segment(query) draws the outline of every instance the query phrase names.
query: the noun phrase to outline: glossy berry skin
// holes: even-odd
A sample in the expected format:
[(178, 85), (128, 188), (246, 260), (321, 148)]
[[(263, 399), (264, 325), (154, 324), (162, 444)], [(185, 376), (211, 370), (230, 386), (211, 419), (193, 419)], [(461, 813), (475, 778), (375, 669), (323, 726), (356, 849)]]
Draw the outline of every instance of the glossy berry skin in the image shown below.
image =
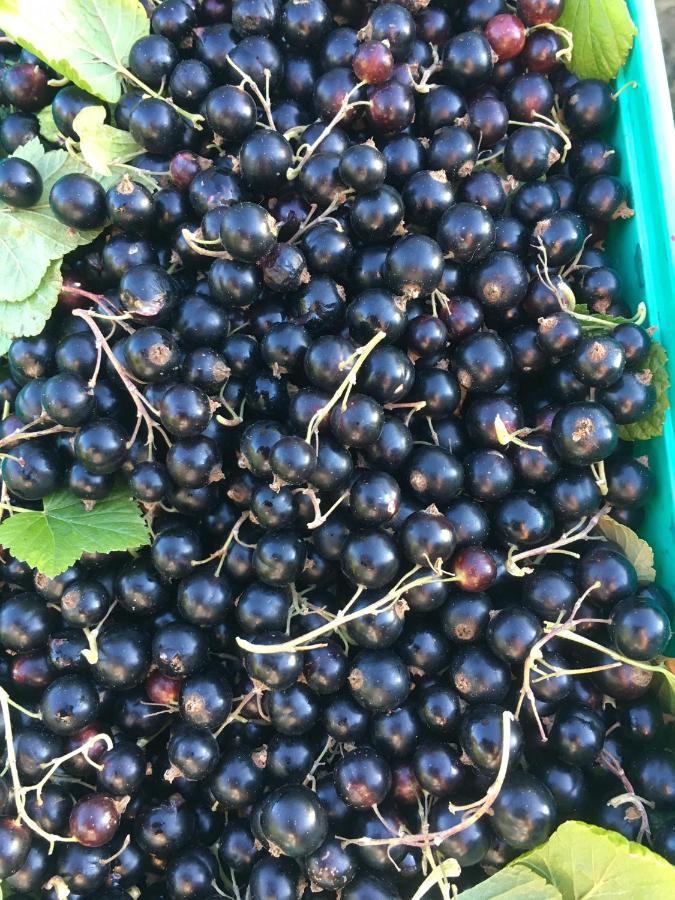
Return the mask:
[(219, 755), (216, 740), (207, 729), (194, 726), (181, 725), (172, 735), (167, 746), (167, 750), (170, 763), (186, 778), (192, 780), (201, 780), (207, 777), (215, 768)]
[(404, 521), (399, 533), (403, 551), (410, 562), (421, 566), (435, 564), (437, 560), (445, 561), (450, 558), (455, 548), (456, 542), (453, 528), (449, 520), (443, 516), (421, 511), (410, 516)]
[(120, 281), (120, 298), (124, 307), (137, 321), (142, 322), (159, 315), (170, 310), (177, 300), (177, 291), (174, 279), (160, 266), (151, 264), (145, 264), (131, 267), (122, 277)]
[(132, 110), (129, 120), (129, 129), (135, 140), (149, 152), (160, 155), (170, 153), (177, 148), (180, 139), (181, 125), (181, 119), (177, 112), (169, 105), (161, 100), (153, 98), (142, 99)]
[(72, 836), (76, 838), (81, 845), (88, 847), (98, 847), (107, 844), (112, 838), (119, 827), (120, 815), (113, 799), (102, 794), (94, 794), (83, 798), (75, 804), (70, 815), (69, 825)]
[(479, 205), (467, 203), (458, 203), (448, 209), (440, 219), (437, 232), (437, 240), (445, 258), (462, 262), (476, 261), (485, 258), (493, 248), (495, 241), (494, 223), (490, 214)]
[(579, 766), (590, 765), (595, 759), (602, 748), (605, 731), (605, 726), (601, 715), (588, 708), (582, 707), (571, 707), (558, 711), (550, 736), (551, 747), (562, 760), (568, 763)]
[(288, 584), (294, 581), (302, 570), (306, 557), (306, 552), (303, 542), (291, 534), (281, 531), (272, 531), (264, 535), (257, 543), (253, 557), (253, 567), (258, 577), (267, 584), (274, 586), (280, 586)]
[(490, 19), (485, 28), (485, 35), (490, 44), (500, 61), (510, 60), (519, 55), (525, 46), (526, 32), (522, 22), (517, 16), (506, 14), (500, 14)]
[(145, 232), (151, 224), (153, 217), (153, 204), (152, 195), (145, 187), (126, 178), (117, 185), (110, 188), (106, 194), (106, 206), (107, 214), (112, 224), (125, 230)]
[(423, 235), (411, 235), (397, 241), (392, 247), (387, 256), (384, 276), (387, 286), (394, 294), (415, 297), (419, 295), (429, 295), (438, 285), (442, 276), (443, 262), (440, 248), (434, 240)]
[(99, 419), (83, 427), (78, 433), (75, 440), (75, 453), (78, 459), (90, 473), (97, 475), (109, 474), (118, 470), (126, 457), (127, 453), (126, 436), (117, 422), (112, 419)]
[[(503, 710), (496, 704), (482, 703), (467, 708), (461, 718), (460, 733), (460, 741), (462, 748), (474, 765), (481, 771), (492, 774), (498, 772), (502, 759), (503, 737)], [(519, 724), (512, 721), (510, 732), (509, 757), (509, 768), (515, 767), (523, 749), (523, 733)]]
[(94, 407), (94, 400), (92, 395), (85, 384), (78, 376), (69, 374), (62, 374), (53, 376), (45, 382), (42, 392), (42, 404), (45, 411), (57, 423), (66, 426), (74, 426), (82, 424), (89, 417)]
[(531, 26), (554, 23), (560, 16), (564, 8), (564, 0), (518, 0), (516, 7), (518, 14), (527, 26)]
[(459, 761), (459, 757), (456, 751), (448, 745), (437, 743), (427, 743), (419, 747), (414, 754), (412, 760), (412, 766), (418, 781), (423, 789), (436, 797), (448, 797), (455, 793), (464, 780), (464, 771)]
[(669, 810), (675, 807), (675, 756), (670, 749), (660, 750), (656, 749), (647, 752), (636, 760), (633, 764), (631, 773), (637, 782), (636, 787), (645, 798)]
[(619, 652), (632, 659), (641, 660), (649, 660), (663, 653), (670, 639), (672, 633), (668, 616), (661, 606), (652, 601), (628, 598), (621, 601), (613, 610), (611, 628), (612, 638)]
[[(262, 682), (271, 688), (286, 689), (295, 683), (302, 670), (302, 660), (301, 655), (295, 652), (280, 651), (275, 653), (247, 651), (244, 657), (244, 663), (246, 670), (250, 677)], [(275, 632), (267, 632), (255, 636), (250, 639), (252, 643), (267, 644), (265, 645), (284, 643), (287, 639), (285, 635)]]
[(589, 401), (569, 404), (556, 414), (552, 427), (552, 437), (555, 448), (564, 461), (574, 465), (587, 465), (607, 458), (616, 448), (618, 441), (616, 423), (610, 412), (598, 403)]
[(0, 199), (10, 206), (21, 208), (28, 208), (35, 205), (40, 198), (43, 185), (41, 176), (37, 169), (30, 162), (17, 158), (9, 158), (0, 162)]
[(354, 73), (358, 79), (372, 85), (382, 84), (388, 81), (394, 71), (394, 57), (390, 48), (380, 40), (366, 41), (357, 48), (352, 61)]
[(284, 854), (293, 858), (303, 856), (313, 852), (323, 843), (328, 827), (326, 813), (315, 794), (307, 788), (299, 785), (290, 785), (278, 789), (269, 796), (263, 805), (260, 823), (263, 835)]
[(362, 585), (368, 588), (380, 588), (391, 582), (399, 571), (398, 552), (395, 542), (386, 532), (370, 531), (353, 533), (346, 542), (341, 555), (341, 564), (343, 572), (349, 580), (358, 586)]
[(251, 97), (242, 89), (228, 84), (214, 89), (206, 96), (202, 108), (208, 123), (215, 133), (229, 140), (241, 140), (251, 133), (255, 124), (255, 104)]
[(175, 622), (156, 629), (152, 643), (152, 661), (162, 674), (175, 678), (181, 678), (191, 675), (204, 665), (207, 647), (207, 639), (205, 633), (197, 627), (184, 622)]
[(11, 492), (22, 499), (33, 500), (41, 499), (54, 491), (58, 485), (61, 477), (56, 459), (51, 449), (38, 441), (31, 441), (12, 445), (11, 454), (3, 459), (1, 468), (3, 480)]
[(588, 338), (581, 341), (574, 353), (572, 359), (573, 370), (577, 377), (590, 387), (608, 387), (616, 382), (622, 375), (625, 365), (625, 355), (619, 342), (610, 337), (601, 337), (595, 338)]
[(222, 216), (220, 234), (224, 247), (234, 258), (243, 262), (256, 262), (269, 253), (276, 243), (276, 227), (273, 219), (263, 208), (253, 203), (238, 203), (230, 205)]
[(106, 215), (105, 192), (99, 183), (89, 176), (77, 173), (62, 176), (56, 181), (51, 189), (49, 197), (49, 204), (52, 211), (59, 221), (70, 227), (80, 229), (91, 229), (99, 227), (104, 223)]
[(339, 840), (329, 837), (322, 844), (319, 848), (305, 858), (307, 873), (312, 885), (329, 890), (341, 890), (354, 878), (358, 870), (357, 863), (352, 848), (343, 846)]
[(407, 697), (410, 687), (407, 668), (399, 656), (391, 651), (379, 651), (363, 650), (356, 656), (348, 679), (350, 688), (357, 702), (371, 712), (387, 711), (400, 706)]
[(572, 131), (578, 134), (585, 134), (597, 132), (607, 126), (613, 117), (616, 107), (611, 89), (608, 84), (597, 79), (583, 79), (576, 84), (566, 98), (564, 111), (566, 123)]
[(508, 173), (520, 181), (532, 181), (546, 174), (548, 170), (558, 157), (558, 153), (548, 132), (539, 128), (519, 127), (509, 137), (506, 144), (504, 155), (504, 164)]
[(509, 494), (514, 484), (514, 473), (513, 468), (508, 458), (498, 451), (490, 449), (475, 450), (464, 458), (465, 479), (464, 484), (466, 492), (476, 500), (491, 501), (498, 501)]
[(0, 862), (0, 876), (4, 880), (22, 867), (27, 859), (31, 846), (31, 836), (29, 831), (24, 825), (17, 823), (12, 817), (4, 816), (0, 818), (0, 847), (2, 847), (2, 862)]
[(89, 680), (78, 675), (69, 674), (56, 679), (48, 686), (41, 698), (40, 707), (43, 722), (49, 730), (58, 735), (70, 735), (80, 730), (94, 720), (99, 704), (97, 692)]
[(630, 424), (638, 421), (649, 414), (655, 406), (657, 397), (650, 369), (637, 372), (627, 371), (610, 387), (599, 390), (597, 397), (600, 402), (609, 409), (618, 424)]
[(460, 549), (451, 560), (451, 569), (455, 574), (462, 590), (472, 593), (485, 591), (493, 585), (497, 577), (497, 566), (493, 557), (488, 551), (479, 546), (471, 545)]
[(498, 612), (490, 621), (487, 628), (486, 637), (487, 643), (495, 654), (506, 662), (511, 663), (523, 662), (534, 644), (541, 634), (541, 628), (538, 618), (528, 610), (517, 607), (506, 607)]
[(471, 703), (484, 702), (498, 702), (504, 699), (509, 689), (510, 677), (508, 666), (487, 649), (479, 645), (465, 646), (457, 652), (451, 663), (451, 676), (455, 688), (462, 698)]
[(357, 809), (367, 809), (383, 801), (391, 787), (391, 770), (383, 756), (368, 748), (354, 750), (346, 754), (337, 764), (334, 770), (335, 786), (338, 794), (349, 807)]
[(514, 492), (500, 502), (495, 512), (495, 529), (502, 539), (509, 543), (530, 546), (543, 542), (552, 530), (553, 526), (552, 510), (547, 503), (529, 492)]
[(555, 826), (556, 808), (553, 796), (547, 787), (537, 777), (518, 771), (507, 777), (503, 787), (493, 806), (494, 811), (492, 825), (497, 834), (511, 847), (518, 850), (528, 849), (546, 840)]
[(492, 49), (487, 38), (475, 32), (467, 32), (453, 36), (443, 50), (443, 69), (450, 84), (459, 89), (469, 91), (474, 90), (488, 81), (493, 68), (492, 55)]
[(631, 597), (637, 589), (637, 577), (634, 567), (624, 556), (615, 550), (599, 546), (584, 554), (581, 558), (578, 579), (578, 585), (583, 590), (587, 590), (598, 581), (599, 583), (588, 597), (594, 603), (613, 606), (619, 601)]

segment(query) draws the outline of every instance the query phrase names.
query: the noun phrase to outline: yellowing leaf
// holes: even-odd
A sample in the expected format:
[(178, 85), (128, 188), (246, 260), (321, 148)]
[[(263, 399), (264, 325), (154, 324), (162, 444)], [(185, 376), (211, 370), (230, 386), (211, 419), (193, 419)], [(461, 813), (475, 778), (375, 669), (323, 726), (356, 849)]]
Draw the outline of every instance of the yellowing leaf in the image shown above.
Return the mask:
[(129, 50), (134, 42), (149, 31), (149, 20), (139, 0), (0, 0), (0, 27), (21, 44), (83, 89), (109, 102), (117, 102), (121, 92), (121, 69), (127, 62)]
[(84, 552), (108, 553), (136, 548), (149, 543), (149, 531), (137, 504), (122, 490), (114, 492), (103, 500), (97, 502), (93, 509), (87, 510), (81, 501), (65, 489), (50, 496), (43, 501), (44, 511), (27, 511), (15, 513), (0, 524), (0, 545), (8, 548), (13, 555), (49, 577), (55, 577), (79, 559)]
[(37, 116), (40, 128), (40, 133), (43, 138), (51, 143), (57, 143), (59, 139), (60, 135), (52, 114), (51, 105), (44, 108), (37, 113)]
[(631, 18), (624, 0), (566, 0), (563, 13), (555, 24), (570, 31), (573, 37), (571, 69), (581, 78), (597, 78), (607, 81), (613, 79), (626, 60), (631, 49), (637, 30)]
[(106, 110), (101, 106), (89, 106), (80, 111), (73, 121), (73, 129), (79, 138), (80, 151), (84, 159), (94, 172), (108, 176), (112, 174), (110, 166), (116, 163), (126, 163), (143, 151), (129, 133), (105, 124)]
[(638, 536), (632, 529), (607, 516), (602, 516), (598, 522), (598, 528), (605, 537), (619, 545), (626, 557), (633, 565), (636, 570), (639, 582), (653, 582), (657, 576), (654, 567), (654, 553), (649, 544)]

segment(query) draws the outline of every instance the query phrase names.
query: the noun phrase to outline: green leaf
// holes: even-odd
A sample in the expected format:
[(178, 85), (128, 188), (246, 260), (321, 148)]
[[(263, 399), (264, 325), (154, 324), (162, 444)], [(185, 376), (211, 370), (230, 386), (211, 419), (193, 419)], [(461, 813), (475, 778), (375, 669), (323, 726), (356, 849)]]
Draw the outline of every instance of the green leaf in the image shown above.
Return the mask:
[[(34, 292), (39, 285), (49, 264), (50, 259), (46, 243), (38, 236), (34, 244), (30, 231), (17, 215), (7, 215), (0, 218), (0, 295), (8, 302), (19, 302)], [(30, 243), (30, 253), (26, 251)]]
[(49, 264), (46, 272), (36, 291), (20, 303), (10, 303), (0, 300), (0, 334), (11, 340), (15, 337), (35, 335), (42, 331), (57, 301), (62, 285), (62, 279), (60, 270), (61, 260), (59, 259)]
[(0, 332), (0, 358), (4, 357), (7, 353), (11, 342), (10, 336)]
[(109, 102), (117, 102), (121, 92), (121, 68), (126, 64), (129, 50), (136, 39), (149, 33), (149, 20), (139, 0), (0, 0), (0, 27), (17, 41), (83, 89)]
[(591, 897), (595, 900), (616, 900), (623, 897), (633, 900), (651, 900), (661, 897), (675, 896), (675, 868), (662, 857), (640, 845), (629, 841), (617, 833), (576, 821), (569, 821), (560, 826), (548, 842), (515, 860), (517, 868), (526, 867), (556, 887), (564, 900), (580, 900)]
[(19, 511), (0, 524), (0, 545), (7, 547), (14, 556), (51, 578), (59, 574), (79, 559), (84, 552), (106, 553), (127, 550), (146, 545), (149, 541), (149, 531), (137, 504), (121, 488), (99, 502), (88, 511), (81, 501), (66, 490), (51, 495), (43, 501), (44, 511)]
[(656, 573), (654, 567), (654, 553), (649, 544), (638, 536), (632, 529), (606, 515), (598, 520), (598, 529), (605, 537), (619, 545), (627, 559), (632, 563), (637, 573), (638, 580), (642, 582), (653, 582), (656, 578)]
[(625, 62), (632, 47), (637, 30), (631, 18), (624, 0), (566, 0), (563, 13), (555, 24), (570, 31), (573, 37), (571, 68), (580, 78), (597, 78), (607, 81), (613, 79)]
[(646, 306), (642, 301), (633, 316), (629, 317), (614, 316), (591, 311), (586, 304), (577, 304), (569, 311), (578, 319), (584, 334), (589, 335), (609, 332), (619, 324), (635, 324), (642, 325), (646, 318)]
[[(31, 296), (41, 283), (51, 261), (59, 259), (79, 246), (90, 242), (100, 233), (101, 229), (81, 231), (70, 228), (57, 220), (48, 203), (49, 192), (58, 178), (69, 173), (90, 173), (88, 167), (60, 149), (46, 152), (37, 137), (16, 150), (13, 155), (31, 162), (38, 170), (43, 180), (43, 193), (37, 204), (27, 209), (12, 208), (0, 201), (0, 300), (9, 303), (17, 303)], [(99, 176), (98, 180), (106, 186), (106, 180)], [(10, 331), (0, 319), (3, 330)]]
[(39, 123), (41, 136), (50, 143), (58, 143), (60, 137), (62, 137), (59, 132), (53, 117), (51, 104), (38, 112), (37, 116)]
[(561, 900), (561, 894), (556, 888), (540, 876), (524, 867), (517, 865), (513, 865), (502, 870), (474, 887), (460, 893), (459, 897), (465, 900)]
[(108, 176), (112, 174), (110, 166), (116, 163), (126, 163), (142, 152), (142, 149), (128, 132), (110, 126), (105, 123), (106, 110), (101, 106), (90, 106), (80, 111), (73, 121), (73, 129), (79, 138), (80, 151), (84, 159), (94, 172)]
[(651, 373), (652, 383), (656, 390), (657, 399), (654, 409), (646, 416), (634, 424), (619, 426), (619, 435), (622, 439), (631, 441), (646, 440), (662, 435), (670, 400), (668, 394), (670, 387), (670, 382), (667, 365), (668, 357), (664, 347), (658, 341), (652, 341), (650, 352), (645, 364), (645, 371)]

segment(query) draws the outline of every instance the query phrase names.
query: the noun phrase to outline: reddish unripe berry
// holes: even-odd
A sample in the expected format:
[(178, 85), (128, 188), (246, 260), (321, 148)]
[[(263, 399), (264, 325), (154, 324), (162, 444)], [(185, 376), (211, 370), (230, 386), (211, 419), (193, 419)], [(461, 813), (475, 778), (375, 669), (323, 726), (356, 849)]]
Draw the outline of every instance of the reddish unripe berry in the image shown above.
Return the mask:
[(451, 568), (457, 579), (458, 583), (463, 590), (470, 592), (480, 592), (489, 589), (494, 582), (497, 574), (497, 566), (491, 554), (486, 550), (478, 546), (470, 546), (460, 550), (452, 559)]
[(526, 30), (520, 18), (511, 14), (499, 14), (490, 19), (485, 28), (485, 36), (501, 62), (517, 57), (523, 49), (526, 39)]
[(359, 46), (354, 56), (352, 64), (353, 70), (358, 79), (372, 85), (381, 84), (387, 81), (392, 75), (394, 68), (394, 58), (389, 48), (383, 43), (379, 41), (368, 41)]
[(527, 26), (531, 26), (554, 23), (561, 16), (565, 5), (565, 0), (517, 0), (516, 9), (519, 16)]
[(147, 696), (152, 702), (167, 705), (177, 704), (183, 682), (182, 679), (174, 679), (157, 672), (153, 672), (146, 680), (144, 685)]
[(99, 847), (108, 843), (116, 832), (120, 821), (120, 815), (114, 800), (104, 794), (93, 794), (79, 800), (73, 807), (69, 821), (70, 833), (81, 844), (88, 847)]

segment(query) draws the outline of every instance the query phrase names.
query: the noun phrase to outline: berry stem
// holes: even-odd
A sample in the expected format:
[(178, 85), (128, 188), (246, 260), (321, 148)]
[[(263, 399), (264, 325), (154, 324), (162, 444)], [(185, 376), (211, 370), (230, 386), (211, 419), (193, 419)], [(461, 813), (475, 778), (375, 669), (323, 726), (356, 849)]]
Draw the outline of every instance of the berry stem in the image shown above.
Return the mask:
[(225, 250), (218, 251), (210, 250), (202, 246), (196, 237), (196, 234), (191, 232), (187, 227), (184, 227), (181, 232), (183, 238), (191, 250), (197, 254), (202, 256), (225, 259), (232, 259), (231, 255)]
[(556, 53), (556, 59), (568, 63), (571, 61), (574, 47), (573, 35), (571, 31), (560, 26), (557, 26), (552, 23), (544, 23), (532, 26), (527, 30), (527, 34), (542, 29), (551, 31), (561, 36), (567, 45)]
[(352, 612), (348, 611), (359, 593), (364, 589), (360, 587), (344, 609), (329, 622), (295, 638), (276, 644), (256, 644), (237, 636), (236, 643), (245, 651), (253, 653), (272, 653), (304, 651), (326, 647), (325, 643), (315, 643), (316, 640), (333, 633), (350, 622), (365, 616), (376, 614), (395, 605), (406, 591), (435, 582), (448, 583), (458, 581), (455, 576), (439, 578), (437, 574), (418, 577), (409, 582), (404, 581), (420, 570), (421, 566), (415, 566), (394, 585), (384, 596), (362, 608)]
[(154, 445), (154, 430), (158, 431), (169, 447), (171, 442), (167, 434), (151, 417), (148, 410), (157, 415), (156, 411), (137, 388), (124, 368), (118, 361), (99, 327), (88, 310), (76, 309), (71, 313), (77, 317), (82, 318), (93, 332), (96, 339), (97, 347), (103, 350), (128, 392), (137, 410), (137, 421), (132, 435), (127, 443), (128, 448), (132, 447), (142, 420), (145, 424), (147, 431), (147, 444), (150, 460), (152, 457), (152, 449)]
[(308, 444), (318, 431), (321, 424), (338, 402), (342, 399), (342, 410), (346, 409), (348, 398), (352, 388), (356, 382), (356, 377), (359, 370), (372, 350), (382, 341), (386, 338), (386, 333), (380, 331), (366, 344), (359, 348), (346, 360), (340, 364), (340, 368), (344, 369), (351, 364), (351, 368), (346, 378), (342, 381), (329, 401), (316, 413), (312, 417), (309, 422), (305, 439)]
[(12, 782), (13, 793), (18, 819), (26, 824), (29, 829), (48, 843), (51, 853), (56, 843), (74, 843), (76, 839), (46, 832), (27, 812), (25, 802), (26, 794), (35, 791), (39, 800), (43, 787), (53, 776), (62, 763), (79, 755), (84, 755), (85, 759), (97, 768), (101, 767), (89, 758), (88, 752), (96, 742), (103, 742), (108, 750), (112, 749), (114, 743), (108, 734), (100, 733), (90, 738), (82, 745), (69, 753), (42, 764), (41, 768), (47, 769), (46, 775), (36, 784), (24, 787), (21, 783), (17, 765), (10, 706), (17, 706), (4, 688), (0, 688), (0, 710), (4, 723), (7, 764)]
[(508, 573), (519, 578), (531, 573), (535, 570), (526, 566), (521, 568), (520, 563), (527, 559), (542, 558), (551, 553), (567, 552), (564, 548), (578, 541), (586, 539), (602, 517), (608, 514), (611, 509), (610, 505), (606, 505), (590, 518), (583, 518), (574, 526), (562, 534), (559, 539), (547, 545), (532, 548), (514, 554), (515, 545), (511, 545), (507, 559), (506, 566)]
[(448, 803), (448, 807), (451, 812), (467, 811), (468, 815), (459, 823), (447, 829), (437, 832), (424, 831), (417, 834), (405, 834), (390, 838), (373, 839), (369, 838), (349, 838), (338, 836), (346, 845), (365, 846), (397, 846), (401, 845), (417, 847), (438, 846), (446, 839), (466, 829), (488, 813), (500, 792), (505, 780), (509, 765), (512, 713), (504, 711), (502, 715), (502, 744), (500, 766), (494, 781), (481, 799), (465, 806), (458, 806)]
[(305, 233), (312, 228), (321, 223), (329, 221), (335, 224), (338, 230), (342, 230), (341, 223), (336, 219), (332, 218), (332, 213), (341, 206), (352, 192), (351, 190), (345, 190), (340, 192), (337, 196), (332, 199), (330, 203), (322, 213), (314, 219), (314, 217), (318, 208), (317, 204), (312, 204), (308, 213), (296, 232), (288, 241), (289, 244), (293, 244)]
[(304, 166), (320, 144), (345, 117), (352, 110), (361, 106), (370, 106), (370, 101), (358, 101), (350, 102), (352, 96), (365, 86), (366, 82), (360, 81), (346, 94), (338, 110), (329, 122), (311, 145), (304, 144), (300, 146), (296, 152), (296, 157), (300, 157), (296, 165), (288, 168), (286, 174), (287, 180), (293, 180), (298, 176)]
[(550, 131), (558, 135), (561, 139), (563, 143), (563, 151), (560, 157), (561, 162), (565, 162), (567, 154), (572, 148), (571, 140), (561, 124), (554, 120), (537, 112), (533, 112), (533, 118), (537, 118), (538, 122), (528, 122), (517, 120), (509, 120), (509, 125), (514, 125), (522, 127), (539, 127)]
[(27, 431), (45, 419), (41, 417), (13, 432), (0, 440), (0, 448), (32, 439), (41, 438), (52, 434), (77, 431), (76, 427), (65, 426), (57, 424), (41, 430), (35, 431)]
[(270, 96), (270, 80), (271, 74), (269, 69), (264, 69), (265, 81), (265, 94), (263, 94), (256, 82), (242, 69), (232, 60), (231, 56), (227, 55), (226, 58), (228, 62), (242, 79), (241, 86), (248, 85), (263, 109), (271, 129), (276, 131), (276, 126), (274, 122), (271, 107)]
[(119, 74), (142, 90), (144, 94), (163, 101), (173, 108), (178, 114), (189, 121), (199, 130), (201, 130), (201, 124), (204, 120), (203, 115), (196, 113), (191, 113), (178, 106), (171, 98), (164, 97), (161, 93), (150, 88), (127, 68), (121, 65), (117, 65), (116, 70)]
[(242, 526), (250, 517), (250, 512), (247, 510), (242, 513), (233, 526), (222, 546), (217, 550), (204, 559), (191, 561), (192, 566), (197, 566), (207, 564), (218, 558), (220, 561), (215, 573), (218, 577), (228, 550), (233, 541), (238, 540), (239, 531)]

